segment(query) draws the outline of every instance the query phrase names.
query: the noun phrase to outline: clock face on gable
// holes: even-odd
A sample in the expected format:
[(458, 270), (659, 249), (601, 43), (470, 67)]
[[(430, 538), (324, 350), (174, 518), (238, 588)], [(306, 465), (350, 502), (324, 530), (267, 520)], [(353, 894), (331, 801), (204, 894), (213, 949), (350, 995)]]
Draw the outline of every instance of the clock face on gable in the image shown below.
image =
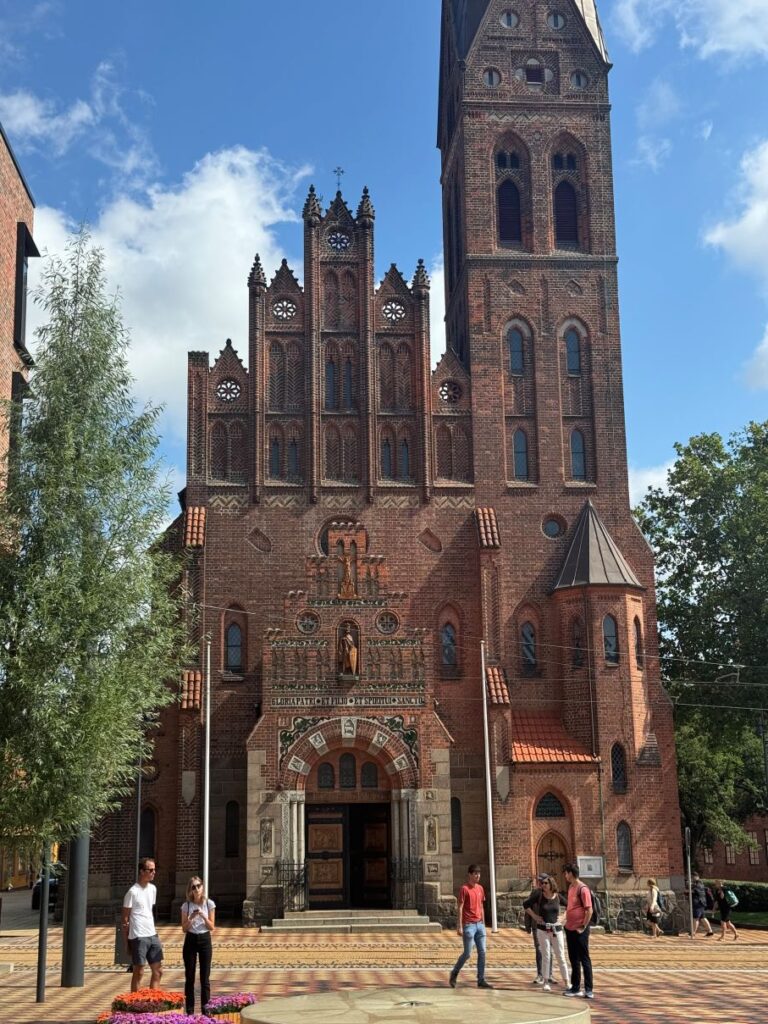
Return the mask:
[(330, 248), (335, 252), (340, 253), (347, 252), (351, 246), (351, 238), (346, 232), (339, 230), (333, 230), (327, 237), (327, 242)]

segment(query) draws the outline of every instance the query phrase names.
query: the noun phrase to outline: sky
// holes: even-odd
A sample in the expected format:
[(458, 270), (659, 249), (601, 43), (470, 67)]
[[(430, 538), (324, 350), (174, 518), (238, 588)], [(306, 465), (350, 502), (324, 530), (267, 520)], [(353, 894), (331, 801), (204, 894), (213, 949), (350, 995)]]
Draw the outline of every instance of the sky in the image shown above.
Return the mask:
[[(60, 252), (69, 234), (85, 221), (106, 253), (109, 287), (119, 291), (131, 339), (130, 361), (139, 400), (164, 404), (162, 448), (178, 490), (184, 482), (187, 350), (219, 352), (228, 337), (247, 358), (247, 275), (257, 251), (271, 276), (283, 255), (302, 279), (302, 205), (311, 182), (328, 203), (337, 188), (335, 168), (342, 167), (342, 191), (353, 210), (367, 184), (376, 210), (376, 268), (379, 279), (394, 261), (409, 280), (420, 257), (431, 270), (433, 357), (444, 350), (439, 163), (436, 141), (440, 0), (298, 0), (271, 5), (264, 0), (224, 0), (220, 4), (102, 0), (0, 0), (0, 117), (37, 202), (34, 237), (41, 250)], [(677, 443), (704, 431), (728, 435), (768, 413), (768, 0), (597, 0), (609, 54), (626, 411), (632, 495), (663, 482)], [(42, 261), (32, 260), (30, 279), (34, 286)], [(28, 329), (33, 332), (40, 315), (32, 309)]]

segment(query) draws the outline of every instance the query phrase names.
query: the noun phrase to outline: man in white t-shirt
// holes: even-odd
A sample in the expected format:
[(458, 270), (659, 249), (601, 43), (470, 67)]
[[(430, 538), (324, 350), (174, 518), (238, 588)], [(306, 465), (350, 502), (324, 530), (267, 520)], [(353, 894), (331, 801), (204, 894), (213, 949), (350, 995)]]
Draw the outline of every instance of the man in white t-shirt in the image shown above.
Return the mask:
[(123, 900), (122, 919), (122, 930), (133, 966), (132, 971), (131, 991), (135, 992), (140, 988), (145, 965), (149, 964), (151, 972), (150, 988), (159, 989), (162, 973), (163, 949), (156, 931), (153, 911), (156, 901), (156, 888), (153, 882), (156, 870), (153, 858), (143, 858), (139, 863), (138, 881), (128, 890)]

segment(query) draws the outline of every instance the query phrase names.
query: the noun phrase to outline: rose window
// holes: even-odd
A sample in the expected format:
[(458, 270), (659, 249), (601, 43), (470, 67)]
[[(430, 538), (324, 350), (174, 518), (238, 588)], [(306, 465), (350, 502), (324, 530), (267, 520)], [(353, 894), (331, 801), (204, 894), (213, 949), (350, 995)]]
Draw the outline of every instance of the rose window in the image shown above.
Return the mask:
[(298, 616), (296, 622), (298, 630), (305, 635), (309, 635), (315, 633), (319, 629), (320, 623), (319, 617), (314, 612), (306, 612)]
[(382, 310), (384, 317), (392, 323), (402, 321), (405, 317), (405, 308), (399, 301), (390, 300), (383, 305)]
[(227, 402), (231, 402), (237, 399), (241, 393), (241, 386), (237, 381), (230, 379), (224, 379), (218, 385), (216, 391), (217, 397), (222, 401)]
[(349, 235), (342, 231), (332, 231), (328, 236), (327, 240), (330, 248), (335, 252), (339, 253), (349, 251), (351, 244), (351, 240)]
[(384, 635), (390, 635), (395, 633), (399, 627), (399, 622), (397, 616), (390, 612), (383, 612), (377, 617), (376, 622), (377, 629)]
[(297, 312), (297, 308), (296, 303), (288, 299), (279, 299), (274, 303), (272, 308), (274, 316), (279, 320), (286, 321), (294, 318)]
[(455, 404), (462, 398), (462, 387), (455, 381), (449, 380), (444, 382), (440, 385), (439, 392), (441, 400), (450, 404)]

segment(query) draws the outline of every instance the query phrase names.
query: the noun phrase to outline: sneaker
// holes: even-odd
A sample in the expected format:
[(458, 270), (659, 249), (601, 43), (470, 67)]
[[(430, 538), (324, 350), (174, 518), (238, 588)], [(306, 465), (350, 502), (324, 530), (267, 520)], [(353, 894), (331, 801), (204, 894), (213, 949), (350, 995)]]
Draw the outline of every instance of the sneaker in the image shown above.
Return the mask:
[(477, 983), (477, 988), (487, 989), (491, 989), (494, 987), (484, 979)]
[(568, 988), (562, 993), (566, 997), (577, 997), (581, 995), (581, 993), (579, 990), (575, 990)]
[(711, 931), (707, 933), (706, 932), (705, 937), (713, 937), (715, 933), (713, 932), (715, 931)]
[(550, 978), (548, 979), (548, 983), (551, 987), (553, 985), (557, 985), (558, 983), (554, 978)]
[(548, 982), (543, 985), (543, 991), (550, 992), (551, 990), (551, 986)]
[(449, 984), (452, 989), (455, 989), (457, 982), (457, 976), (452, 972), (449, 976)]
[(584, 998), (591, 1000), (594, 999), (594, 995), (592, 990), (585, 990), (584, 993)]
[(544, 984), (544, 980), (542, 976), (541, 975), (537, 975), (535, 979), (534, 979), (532, 983), (538, 985), (542, 985)]

